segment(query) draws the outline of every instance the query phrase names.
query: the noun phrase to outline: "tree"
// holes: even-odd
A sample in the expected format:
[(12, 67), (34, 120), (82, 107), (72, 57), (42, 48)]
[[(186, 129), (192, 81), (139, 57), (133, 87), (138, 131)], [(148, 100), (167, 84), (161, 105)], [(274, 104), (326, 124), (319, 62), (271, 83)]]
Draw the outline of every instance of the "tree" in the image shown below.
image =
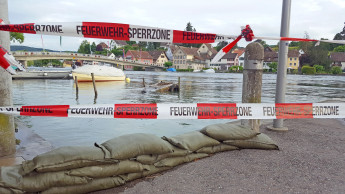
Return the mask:
[(138, 46), (139, 44), (139, 48), (141, 48), (145, 50), (148, 45), (148, 43), (143, 41), (139, 41)]
[[(191, 23), (189, 22), (188, 22), (186, 27), (185, 30), (186, 31), (193, 31), (193, 27)], [(195, 31), (195, 28), (194, 29)]]
[(330, 69), (330, 64), (331, 62), (328, 56), (329, 51), (321, 47), (312, 47), (309, 52), (308, 54), (310, 57), (310, 65), (322, 65), (326, 71)]
[(220, 50), (228, 44), (228, 42), (224, 41), (222, 41), (218, 43), (216, 47), (216, 50), (219, 51)]
[(299, 42), (296, 42), (292, 41), (291, 43), (290, 41), (289, 47), (298, 47), (299, 46)]
[(90, 54), (90, 45), (88, 41), (87, 40), (83, 40), (80, 46), (79, 45), (78, 53)]
[(169, 62), (165, 62), (164, 65), (164, 66), (168, 68), (172, 66), (173, 65), (172, 62), (168, 61)]
[[(345, 24), (344, 27), (342, 31), (338, 33), (334, 36), (333, 40), (345, 40)], [(336, 44), (332, 43), (334, 44), (331, 44), (331, 48), (332, 50), (340, 45)]]
[(336, 47), (335, 47), (333, 51), (336, 52), (345, 52), (345, 45), (340, 46)]
[(277, 72), (278, 63), (276, 62), (271, 62), (273, 63), (269, 63), (268, 65), (272, 71), (273, 72)]
[[(194, 32), (196, 32), (196, 29), (192, 26), (191, 22), (188, 22), (186, 26), (185, 31)], [(201, 46), (201, 44), (195, 44), (187, 43), (183, 43), (182, 46), (189, 47), (195, 47), (197, 48)]]
[(130, 45), (136, 44), (136, 41), (126, 41), (127, 44)]
[(91, 46), (91, 51), (94, 52), (95, 52), (97, 47), (94, 41)]
[(262, 44), (263, 47), (265, 48), (269, 47), (268, 43), (267, 45), (266, 42), (260, 39), (257, 39), (259, 40), (254, 41), (259, 43)]
[(11, 32), (10, 33), (10, 41), (15, 42), (16, 42), (16, 41), (20, 43), (20, 44), (24, 42), (24, 37), (23, 33)]
[(341, 74), (342, 72), (341, 67), (337, 66), (333, 66), (331, 69), (332, 74)]

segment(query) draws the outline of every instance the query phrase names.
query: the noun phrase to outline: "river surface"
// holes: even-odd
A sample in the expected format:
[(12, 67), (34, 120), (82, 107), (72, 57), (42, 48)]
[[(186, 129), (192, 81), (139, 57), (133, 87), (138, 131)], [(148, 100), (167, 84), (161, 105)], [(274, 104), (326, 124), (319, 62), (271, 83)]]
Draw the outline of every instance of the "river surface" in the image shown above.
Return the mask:
[[(70, 105), (136, 103), (240, 103), (242, 98), (242, 74), (228, 73), (218, 73), (214, 74), (198, 73), (147, 72), (132, 72), (126, 71), (126, 75), (131, 78), (131, 83), (119, 82), (97, 82), (98, 97), (94, 100), (94, 93), (92, 83), (79, 83), (79, 95), (76, 99), (76, 89), (73, 80), (13, 80), (13, 99), (14, 105), (57, 105), (61, 104)], [(151, 133), (160, 136), (171, 136), (200, 129), (210, 124), (230, 122), (234, 120), (161, 120), (117, 119), (65, 118), (41, 117), (27, 117), (19, 116), (15, 118), (29, 126), (38, 134), (55, 146), (82, 145), (91, 145), (95, 142), (101, 143), (116, 136), (133, 133)], [(321, 76), (287, 75), (286, 102), (308, 102), (313, 103), (331, 99), (340, 100), (345, 100), (345, 76)], [(158, 93), (152, 92), (142, 93), (143, 89), (142, 78), (148, 84), (156, 83), (160, 81), (171, 81), (176, 82), (181, 76), (181, 93)], [(263, 74), (262, 102), (274, 103), (276, 74)]]

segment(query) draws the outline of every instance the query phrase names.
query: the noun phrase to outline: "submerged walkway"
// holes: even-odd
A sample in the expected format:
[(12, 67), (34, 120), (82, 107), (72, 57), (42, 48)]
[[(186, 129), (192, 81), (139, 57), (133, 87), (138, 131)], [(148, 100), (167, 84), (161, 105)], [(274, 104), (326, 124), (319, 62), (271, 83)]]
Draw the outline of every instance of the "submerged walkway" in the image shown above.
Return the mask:
[(266, 134), (274, 140), (280, 146), (280, 151), (270, 150), (252, 150), (246, 149), (239, 151), (232, 151), (216, 154), (210, 157), (176, 167), (167, 172), (133, 181), (123, 186), (93, 193), (98, 194), (107, 194), (120, 192), (137, 194), (138, 193), (343, 193), (345, 190), (345, 144), (345, 122), (340, 120), (332, 119), (297, 119), (295, 120), (285, 120), (284, 125), (288, 127), (290, 131), (284, 132), (274, 132), (266, 130), (265, 125), (261, 126), (260, 131)]

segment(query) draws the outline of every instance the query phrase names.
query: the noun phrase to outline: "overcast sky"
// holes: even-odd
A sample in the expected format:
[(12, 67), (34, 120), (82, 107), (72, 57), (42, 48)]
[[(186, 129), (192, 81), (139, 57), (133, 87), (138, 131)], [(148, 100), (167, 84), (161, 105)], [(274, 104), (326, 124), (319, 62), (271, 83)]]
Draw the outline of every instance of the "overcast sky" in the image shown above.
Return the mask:
[[(170, 1), (162, 0), (73, 0), (8, 0), (9, 8), (9, 20), (13, 24), (47, 22), (110, 22), (157, 27), (179, 30), (184, 30), (188, 22), (191, 22), (194, 27), (199, 32), (233, 35), (239, 35), (241, 26), (250, 24), (256, 36), (280, 36), (280, 31), (282, 4), (282, 0), (215, 0), (211, 1), (195, 0), (174, 0)], [(343, 29), (345, 20), (345, 0), (291, 0), (292, 2), (290, 25), (290, 37), (302, 38), (307, 31), (311, 38), (317, 39), (324, 38), (333, 39), (334, 35)], [(84, 39), (72, 37), (62, 37), (62, 50), (71, 50), (76, 51), (81, 43)], [(53, 36), (43, 35), (44, 48), (56, 50), (60, 50), (59, 37)], [(25, 34), (25, 42), (21, 45), (36, 47), (42, 47), (41, 35), (33, 35)], [(95, 39), (89, 39), (97, 44), (105, 40)], [(246, 46), (245, 40), (241, 40), (239, 46)], [(278, 42), (267, 42), (274, 45)]]

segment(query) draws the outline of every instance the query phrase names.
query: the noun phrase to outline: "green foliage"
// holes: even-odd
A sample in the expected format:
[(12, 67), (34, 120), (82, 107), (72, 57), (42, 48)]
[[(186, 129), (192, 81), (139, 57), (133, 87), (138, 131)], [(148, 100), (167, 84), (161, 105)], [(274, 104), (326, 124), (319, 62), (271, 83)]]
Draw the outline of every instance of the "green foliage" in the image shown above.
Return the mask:
[(292, 74), (298, 74), (298, 72), (299, 74), (298, 69), (293, 69)]
[(193, 69), (176, 69), (177, 72), (193, 72)]
[(135, 71), (144, 71), (144, 68), (142, 67), (134, 66), (133, 69)]
[(291, 43), (290, 41), (289, 47), (299, 47), (300, 43), (299, 45), (299, 42), (296, 42), (292, 41)]
[(126, 41), (127, 44), (131, 46), (131, 45), (136, 44), (136, 41)]
[(39, 60), (33, 61), (33, 65), (31, 62), (30, 66), (33, 66), (40, 67), (52, 65), (55, 66), (62, 66), (62, 62), (60, 60), (56, 59), (46, 59), (42, 60)]
[(343, 45), (335, 47), (333, 51), (336, 52), (345, 52), (345, 45)]
[(34, 61), (27, 61), (27, 65), (30, 66), (34, 66)]
[(88, 54), (92, 54), (90, 52), (90, 47), (91, 47), (90, 43), (86, 40), (83, 40), (80, 46), (79, 45), (78, 53)]
[(16, 42), (16, 41), (20, 43), (20, 44), (24, 42), (24, 37), (23, 33), (11, 32), (10, 33), (10, 41), (15, 42)]
[(302, 69), (302, 74), (313, 75), (314, 75), (316, 71), (314, 67), (307, 66), (303, 66)]
[(164, 66), (168, 68), (172, 66), (173, 65), (172, 62), (168, 61), (169, 62), (165, 62), (164, 65)]
[(115, 48), (111, 50), (111, 54), (112, 53), (116, 56), (123, 56), (123, 50), (121, 49), (117, 49)]
[(229, 70), (229, 72), (243, 72), (243, 67), (241, 66), (231, 66)]
[(222, 41), (218, 43), (216, 47), (215, 47), (218, 52), (229, 43), (225, 41)]
[(273, 63), (269, 63), (268, 65), (272, 71), (273, 72), (277, 72), (278, 63), (276, 62), (271, 62)]
[(260, 39), (257, 39), (259, 40), (254, 41), (259, 43), (265, 48), (269, 47), (268, 43), (267, 45), (266, 42)]
[(334, 74), (342, 74), (342, 72), (341, 67), (337, 66), (333, 66), (331, 69), (331, 73)]
[(314, 65), (313, 67), (315, 68), (316, 72), (317, 73), (321, 73), (325, 71), (325, 70), (324, 66), (318, 65)]

